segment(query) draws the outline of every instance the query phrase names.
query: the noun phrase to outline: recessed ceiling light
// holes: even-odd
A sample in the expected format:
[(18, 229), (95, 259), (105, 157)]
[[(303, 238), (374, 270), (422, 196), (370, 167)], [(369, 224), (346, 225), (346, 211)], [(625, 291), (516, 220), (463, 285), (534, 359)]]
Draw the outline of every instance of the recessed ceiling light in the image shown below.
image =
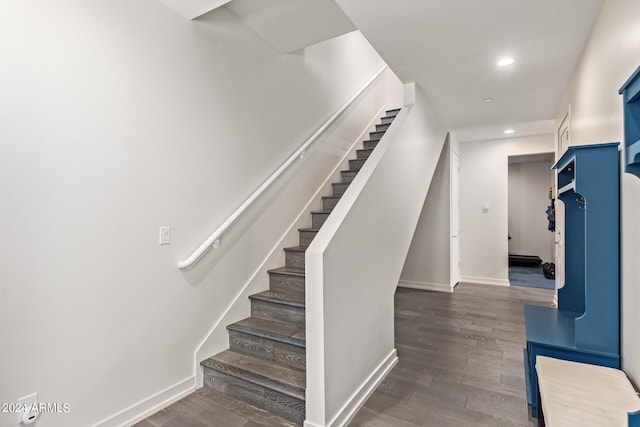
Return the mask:
[(493, 101), (493, 98), (489, 97), (487, 98), (486, 99), (485, 97), (484, 102), (488, 103)]
[(504, 132), (504, 134), (513, 134), (515, 132), (514, 129), (506, 129)]
[(497, 62), (497, 66), (502, 67), (504, 67), (510, 65), (514, 63), (514, 59), (512, 58), (503, 58)]

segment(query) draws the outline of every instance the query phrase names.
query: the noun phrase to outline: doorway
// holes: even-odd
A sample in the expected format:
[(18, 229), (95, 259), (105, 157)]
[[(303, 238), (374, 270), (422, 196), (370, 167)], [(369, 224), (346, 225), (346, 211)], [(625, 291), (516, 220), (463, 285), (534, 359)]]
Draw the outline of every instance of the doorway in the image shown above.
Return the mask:
[(519, 286), (555, 289), (555, 281), (552, 274), (554, 270), (555, 223), (552, 216), (555, 194), (552, 190), (555, 176), (551, 168), (556, 154), (550, 152), (540, 154), (509, 157), (508, 178), (509, 280), (512, 286)]
[(461, 281), (460, 268), (460, 240), (459, 236), (460, 230), (460, 208), (459, 175), (460, 171), (459, 166), (459, 154), (452, 150), (451, 153), (451, 174), (450, 183), (451, 187), (450, 210), (451, 247), (450, 254), (450, 282), (451, 286), (457, 285)]

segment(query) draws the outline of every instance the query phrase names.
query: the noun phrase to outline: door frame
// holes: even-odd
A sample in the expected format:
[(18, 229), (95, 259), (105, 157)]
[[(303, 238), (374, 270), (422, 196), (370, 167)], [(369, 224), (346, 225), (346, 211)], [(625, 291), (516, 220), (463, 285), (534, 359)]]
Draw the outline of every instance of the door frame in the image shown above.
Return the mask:
[(460, 255), (460, 189), (459, 185), (460, 181), (460, 158), (459, 154), (456, 150), (452, 149), (450, 143), (450, 235), (450, 284), (452, 287), (458, 284), (461, 280)]
[[(567, 147), (571, 145), (571, 104), (568, 104), (567, 111), (564, 116), (557, 128), (555, 133), (556, 145), (556, 160), (559, 159), (566, 149)], [(563, 139), (562, 135), (566, 132), (563, 131), (566, 129), (567, 139), (567, 145), (563, 147)]]
[[(556, 198), (555, 207), (556, 230), (555, 234), (555, 268), (556, 290), (554, 301), (557, 305), (557, 289), (563, 287), (565, 282), (564, 273), (564, 205), (562, 201)], [(571, 104), (569, 104), (563, 118), (560, 122), (555, 132), (556, 142), (556, 160), (560, 158), (568, 146), (570, 146), (572, 134), (571, 127)], [(563, 143), (563, 136), (566, 132), (567, 137), (566, 140), (566, 147)], [(556, 184), (557, 182), (557, 170), (556, 172)]]

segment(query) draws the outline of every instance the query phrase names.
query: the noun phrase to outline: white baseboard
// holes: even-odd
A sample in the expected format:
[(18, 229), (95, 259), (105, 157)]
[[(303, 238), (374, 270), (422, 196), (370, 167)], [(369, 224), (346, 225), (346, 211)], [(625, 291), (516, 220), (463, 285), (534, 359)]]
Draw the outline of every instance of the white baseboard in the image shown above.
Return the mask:
[(304, 427), (343, 427), (349, 423), (370, 396), (391, 370), (398, 363), (397, 350), (394, 348), (390, 353), (369, 376), (351, 397), (341, 408), (331, 421), (324, 426), (319, 426), (318, 424), (306, 421), (304, 423)]
[(191, 393), (195, 391), (195, 377), (191, 376), (155, 394), (93, 425), (92, 427), (128, 427), (146, 418)]
[(508, 279), (484, 278), (480, 277), (466, 276), (461, 277), (461, 282), (475, 284), (487, 285), (496, 286), (500, 286), (507, 287), (511, 285)]
[(453, 293), (455, 285), (450, 285), (437, 283), (400, 280), (398, 284), (398, 287), (430, 291), (442, 292), (449, 293)]

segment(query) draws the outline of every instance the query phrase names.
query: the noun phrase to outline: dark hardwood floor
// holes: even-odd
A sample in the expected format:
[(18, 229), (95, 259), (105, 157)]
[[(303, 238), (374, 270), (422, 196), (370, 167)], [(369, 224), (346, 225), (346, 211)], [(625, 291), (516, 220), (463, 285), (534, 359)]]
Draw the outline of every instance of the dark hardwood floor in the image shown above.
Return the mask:
[(294, 427), (296, 424), (277, 416), (272, 415), (265, 411), (218, 392), (203, 388), (178, 401), (135, 425), (135, 427)]
[[(399, 427), (422, 426), (535, 426), (533, 420), (528, 417), (525, 391), (522, 349), (525, 344), (523, 303), (546, 305), (553, 299), (553, 290), (518, 287), (502, 287), (462, 284), (451, 294), (404, 289), (398, 289), (396, 296), (396, 345), (400, 361), (351, 422), (351, 426), (382, 426)], [(203, 389), (181, 400), (140, 422), (135, 427), (227, 427), (290, 426), (294, 424), (224, 395)]]
[(533, 426), (537, 424), (528, 415), (524, 378), (523, 357), (525, 338), (523, 311), (523, 303), (546, 305), (553, 300), (553, 290), (513, 287), (500, 287), (460, 284), (453, 294), (434, 293), (400, 288), (396, 294), (396, 345), (400, 361), (352, 421), (351, 426), (389, 426), (398, 427), (421, 426)]

